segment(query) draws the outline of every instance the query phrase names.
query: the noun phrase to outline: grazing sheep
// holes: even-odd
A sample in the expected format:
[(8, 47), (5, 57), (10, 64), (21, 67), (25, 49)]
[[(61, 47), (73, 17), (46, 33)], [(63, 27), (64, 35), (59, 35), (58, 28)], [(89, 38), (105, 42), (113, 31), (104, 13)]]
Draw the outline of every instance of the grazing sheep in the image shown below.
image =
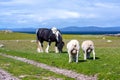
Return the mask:
[(83, 51), (84, 51), (84, 60), (86, 60), (86, 58), (90, 58), (90, 53), (93, 52), (93, 60), (95, 60), (95, 56), (94, 45), (93, 41), (89, 40), (86, 40), (85, 42), (84, 40), (81, 46)]
[(80, 49), (79, 41), (75, 40), (72, 40), (67, 43), (67, 48), (69, 56), (69, 63), (72, 62), (72, 58), (75, 62), (78, 62), (79, 53)]

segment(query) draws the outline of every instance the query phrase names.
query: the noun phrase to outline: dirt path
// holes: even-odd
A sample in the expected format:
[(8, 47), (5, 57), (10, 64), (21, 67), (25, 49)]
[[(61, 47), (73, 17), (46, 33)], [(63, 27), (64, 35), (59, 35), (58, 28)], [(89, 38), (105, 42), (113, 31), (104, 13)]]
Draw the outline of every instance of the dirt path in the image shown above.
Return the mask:
[(35, 61), (24, 58), (13, 56), (4, 54), (0, 54), (2, 56), (10, 58), (24, 62), (29, 63), (27, 64), (31, 64), (44, 69), (54, 72), (58, 74), (61, 74), (71, 78), (75, 78), (77, 80), (97, 80), (97, 76), (96, 75), (94, 76), (88, 76), (81, 74), (75, 72), (70, 70), (62, 69), (50, 66), (47, 65), (42, 63), (39, 63)]
[(0, 80), (21, 80), (13, 76), (7, 72), (2, 69), (0, 69)]

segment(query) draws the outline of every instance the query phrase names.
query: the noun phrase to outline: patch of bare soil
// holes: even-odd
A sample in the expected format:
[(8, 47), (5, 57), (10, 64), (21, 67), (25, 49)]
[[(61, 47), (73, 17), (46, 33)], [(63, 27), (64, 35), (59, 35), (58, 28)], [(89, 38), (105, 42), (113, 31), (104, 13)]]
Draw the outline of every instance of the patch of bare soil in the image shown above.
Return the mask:
[(0, 80), (21, 80), (13, 76), (9, 73), (5, 71), (2, 69), (0, 69)]
[(58, 74), (61, 74), (71, 78), (73, 78), (77, 80), (97, 80), (97, 75), (95, 75), (89, 76), (78, 73), (75, 72), (70, 70), (62, 69), (55, 67), (49, 66), (45, 64), (36, 62), (36, 61), (25, 59), (27, 58), (16, 57), (18, 56), (13, 56), (2, 54), (0, 54), (1, 55), (5, 57), (11, 58), (17, 60), (28, 63), (29, 64), (31, 64), (38, 67), (48, 70), (54, 72)]

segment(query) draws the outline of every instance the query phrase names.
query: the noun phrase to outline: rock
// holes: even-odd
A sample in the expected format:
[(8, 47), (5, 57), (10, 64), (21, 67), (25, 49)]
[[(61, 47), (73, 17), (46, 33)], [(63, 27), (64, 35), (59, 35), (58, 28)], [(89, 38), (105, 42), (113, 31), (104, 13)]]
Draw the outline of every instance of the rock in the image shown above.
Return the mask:
[(11, 30), (1, 30), (2, 32), (7, 33), (13, 33), (13, 31)]
[(101, 39), (105, 40), (107, 38), (104, 37)]
[(36, 42), (36, 40), (31, 40), (31, 44), (32, 43)]
[(107, 40), (108, 43), (112, 42), (112, 40)]
[(4, 47), (4, 45), (2, 44), (0, 44), (0, 48)]

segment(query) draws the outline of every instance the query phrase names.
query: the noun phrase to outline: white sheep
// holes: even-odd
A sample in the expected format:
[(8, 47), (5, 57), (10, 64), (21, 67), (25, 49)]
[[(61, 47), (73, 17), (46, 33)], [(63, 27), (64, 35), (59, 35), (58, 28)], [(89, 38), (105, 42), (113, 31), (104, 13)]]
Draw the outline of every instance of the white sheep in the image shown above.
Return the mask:
[(84, 51), (84, 60), (86, 60), (86, 58), (90, 58), (90, 53), (93, 52), (93, 60), (95, 60), (95, 54), (94, 45), (93, 41), (89, 40), (84, 40), (86, 41), (83, 41), (81, 46), (83, 51)]
[(78, 61), (80, 48), (79, 41), (77, 40), (72, 40), (68, 42), (67, 45), (67, 49), (69, 57), (69, 63), (72, 62), (73, 59), (77, 64)]

